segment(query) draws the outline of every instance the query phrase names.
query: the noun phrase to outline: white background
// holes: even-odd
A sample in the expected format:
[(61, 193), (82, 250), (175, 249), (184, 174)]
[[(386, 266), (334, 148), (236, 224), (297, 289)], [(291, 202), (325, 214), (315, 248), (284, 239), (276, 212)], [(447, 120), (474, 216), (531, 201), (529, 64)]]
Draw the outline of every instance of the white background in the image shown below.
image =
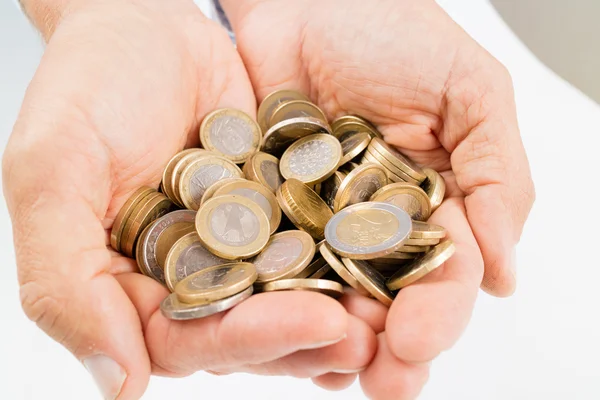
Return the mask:
[[(534, 58), (506, 27), (490, 5), (484, 0), (447, 0), (440, 2), (462, 26), (510, 69), (515, 83), (520, 125), (536, 182), (538, 198), (518, 249), (519, 287), (517, 294), (509, 300), (498, 300), (481, 293), (470, 325), (459, 343), (435, 362), (430, 380), (421, 399), (503, 400), (511, 399), (600, 399), (600, 328), (599, 251), (600, 214), (598, 210), (600, 142), (600, 107), (558, 78)], [(85, 369), (69, 354), (46, 336), (24, 317), (19, 304), (10, 221), (2, 201), (0, 214), (0, 399), (100, 399)], [(282, 378), (264, 378), (242, 375), (218, 378), (202, 373), (183, 379), (153, 378), (144, 399), (214, 399), (360, 399), (364, 398), (357, 384), (345, 392), (329, 393), (312, 386), (311, 382)], [(40, 40), (9, 1), (1, 0), (0, 5), (0, 147), (4, 148), (28, 82), (34, 72), (42, 51)]]

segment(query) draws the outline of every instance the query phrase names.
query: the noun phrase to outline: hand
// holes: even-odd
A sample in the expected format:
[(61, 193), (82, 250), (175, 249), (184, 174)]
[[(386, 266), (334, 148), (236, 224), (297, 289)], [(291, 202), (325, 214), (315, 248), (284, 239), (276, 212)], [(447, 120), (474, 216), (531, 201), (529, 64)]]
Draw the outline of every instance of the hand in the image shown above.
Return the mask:
[[(259, 100), (275, 89), (294, 88), (310, 95), (331, 119), (344, 114), (358, 114), (376, 124), (387, 141), (421, 164), (433, 167), (445, 177), (448, 187), (446, 201), (429, 220), (447, 227), (458, 251), (449, 262), (416, 284), (401, 291), (388, 313), (370, 300), (351, 297), (345, 301), (348, 310), (368, 322), (379, 335), (379, 349), (374, 361), (360, 376), (363, 388), (370, 397), (378, 399), (414, 398), (427, 378), (427, 363), (455, 342), (468, 322), (479, 286), (490, 293), (500, 296), (510, 295), (515, 289), (514, 250), (535, 197), (526, 156), (519, 136), (511, 80), (505, 69), (452, 21), (435, 2), (423, 0), (382, 0), (369, 5), (359, 0), (221, 0), (236, 33), (238, 47)], [(316, 380), (326, 387), (340, 384), (341, 376), (332, 375)]]
[(169, 293), (163, 286), (136, 272), (135, 263), (108, 250), (108, 233), (119, 208), (140, 185), (157, 186), (167, 161), (185, 146), (197, 145), (199, 122), (209, 112), (220, 107), (234, 107), (255, 115), (255, 98), (243, 64), (225, 32), (203, 16), (190, 0), (147, 0), (143, 2), (110, 0), (79, 0), (46, 3), (32, 0), (24, 5), (49, 42), (43, 60), (31, 84), (3, 160), (4, 189), (13, 224), (22, 303), (26, 314), (53, 338), (64, 345), (92, 372), (106, 399), (140, 399), (151, 373), (180, 377), (200, 370), (239, 371), (312, 377), (334, 370), (363, 369), (375, 355), (376, 337), (372, 329), (333, 300), (314, 293), (268, 293), (254, 296), (233, 310), (197, 321), (175, 322), (162, 317), (158, 304)]

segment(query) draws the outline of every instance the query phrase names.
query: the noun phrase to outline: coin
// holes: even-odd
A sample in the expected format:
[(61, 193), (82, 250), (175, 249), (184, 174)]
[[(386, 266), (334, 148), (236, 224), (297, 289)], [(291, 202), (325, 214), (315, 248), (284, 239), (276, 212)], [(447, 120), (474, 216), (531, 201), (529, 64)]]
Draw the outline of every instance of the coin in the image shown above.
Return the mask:
[(360, 155), (368, 146), (372, 137), (366, 132), (358, 132), (350, 136), (343, 141), (341, 143), (343, 153), (343, 157), (340, 161), (340, 165), (343, 165)]
[[(194, 229), (195, 212), (187, 210), (176, 210), (160, 217), (148, 225), (144, 230), (138, 241), (136, 253), (136, 259), (141, 271), (145, 271), (148, 276), (162, 283), (165, 283), (164, 275), (165, 249), (169, 249), (181, 235), (182, 231), (177, 232), (169, 229), (174, 229), (186, 231), (188, 229)], [(162, 242), (160, 248), (158, 242)]]
[(380, 189), (372, 195), (370, 200), (374, 202), (382, 202), (396, 205), (404, 210), (410, 215), (413, 220), (422, 221), (427, 220), (431, 213), (431, 207), (429, 199), (426, 193), (419, 187), (413, 184), (406, 182), (399, 182), (390, 184)]
[(385, 168), (388, 174), (389, 179), (395, 182), (409, 182), (418, 185), (419, 182), (402, 171), (395, 166), (382, 156), (382, 155), (370, 147), (363, 153), (363, 157), (361, 163), (367, 162), (371, 162), (380, 165)]
[(323, 181), (332, 175), (338, 167), (342, 154), (342, 149), (341, 145), (337, 139), (331, 135), (327, 134), (315, 134), (300, 139), (293, 143), (284, 153), (280, 162), (280, 169), (282, 176), (286, 179), (294, 178), (309, 185), (313, 185)]
[(301, 138), (313, 134), (324, 133), (331, 134), (329, 126), (324, 122), (318, 119), (309, 117), (300, 117), (286, 120), (274, 125), (265, 133), (261, 150), (270, 154), (278, 155), (286, 148), (295, 141)]
[(224, 185), (230, 182), (234, 182), (236, 181), (241, 182), (245, 182), (246, 180), (242, 178), (237, 178), (231, 177), (229, 178), (225, 178), (215, 182), (206, 189), (203, 194), (201, 199), (200, 206), (208, 200), (213, 197), (216, 191)]
[(182, 151), (174, 155), (171, 159), (167, 164), (163, 172), (161, 186), (162, 192), (174, 202), (179, 205), (179, 202), (174, 193), (173, 180), (173, 175), (176, 164), (185, 156), (189, 154), (194, 153), (201, 154), (206, 152), (201, 149), (191, 148)]
[[(169, 252), (177, 241), (184, 236), (191, 233), (195, 234), (195, 225), (194, 223), (195, 213), (192, 211), (192, 222), (182, 222), (176, 223), (166, 228), (157, 240), (155, 255), (157, 263), (162, 269), (164, 274), (164, 269), (167, 256)], [(181, 210), (184, 211), (190, 211), (192, 210)]]
[(373, 138), (370, 144), (371, 147), (380, 153), (389, 161), (408, 175), (419, 182), (423, 182), (427, 178), (422, 169), (413, 162), (407, 157), (391, 146), (386, 143), (382, 138)]
[(335, 214), (328, 223), (325, 229), (325, 237), (332, 250), (341, 256), (353, 259), (369, 259), (378, 258), (394, 252), (409, 238), (412, 230), (412, 222), (409, 215), (403, 209), (391, 204), (367, 202), (350, 206)]
[(201, 243), (197, 234), (194, 229), (194, 232), (188, 233), (178, 239), (173, 245), (167, 255), (164, 264), (164, 273), (165, 281), (169, 289), (173, 292), (177, 283), (194, 273), (213, 266), (221, 265), (231, 263), (231, 261), (219, 257), (209, 252)]
[(411, 238), (418, 239), (442, 239), (446, 237), (447, 233), (445, 228), (441, 226), (419, 221), (413, 221), (413, 229), (411, 234)]
[(111, 247), (116, 251), (121, 251), (121, 241), (126, 222), (134, 209), (147, 196), (155, 192), (155, 190), (149, 187), (144, 186), (136, 190), (126, 201), (119, 211), (115, 219), (111, 230), (110, 241)]
[(334, 200), (337, 193), (339, 187), (346, 176), (343, 172), (337, 171), (335, 173), (321, 184), (320, 196), (325, 202), (333, 211), (334, 208)]
[(300, 273), (293, 277), (295, 279), (308, 279), (306, 278), (315, 279), (319, 279), (332, 269), (323, 258), (318, 255), (310, 264), (303, 269)]
[(340, 277), (349, 285), (353, 288), (360, 294), (367, 296), (370, 294), (351, 273), (347, 269), (344, 265), (331, 250), (328, 244), (324, 244), (319, 247), (319, 251), (323, 257), (327, 262)]
[(257, 182), (270, 189), (274, 193), (284, 180), (280, 173), (279, 166), (279, 160), (275, 157), (269, 154), (261, 152), (257, 152), (244, 164), (243, 171), (247, 179)]
[(414, 246), (433, 246), (437, 245), (440, 241), (440, 239), (418, 239), (410, 238), (406, 240), (405, 245)]
[(436, 246), (426, 254), (405, 266), (390, 278), (387, 283), (387, 287), (391, 290), (395, 290), (400, 289), (415, 282), (440, 266), (450, 258), (455, 252), (455, 245), (450, 239), (446, 239)]
[(305, 184), (295, 179), (289, 179), (280, 186), (276, 194), (279, 205), (290, 220), (297, 228), (305, 231), (318, 241), (324, 239), (324, 229), (326, 224), (333, 215), (331, 210), (323, 200), (311, 189)]
[(320, 279), (284, 279), (267, 283), (262, 286), (262, 292), (296, 290), (317, 292), (336, 298), (342, 297), (344, 293), (342, 285), (340, 283), (332, 281)]
[(179, 190), (182, 201), (186, 208), (193, 210), (198, 210), (203, 195), (207, 188), (216, 182), (222, 179), (232, 177), (244, 178), (243, 173), (236, 164), (229, 160), (218, 156), (206, 156), (195, 160), (185, 167), (179, 182)]
[(350, 161), (340, 166), (340, 171), (345, 173), (346, 174), (350, 173), (352, 171), (360, 166), (360, 164)]
[(211, 303), (198, 305), (182, 303), (178, 299), (176, 294), (172, 293), (162, 301), (160, 306), (162, 314), (167, 318), (174, 320), (187, 320), (203, 318), (228, 310), (250, 297), (253, 292), (253, 286), (250, 287), (239, 293), (227, 298), (221, 299)]
[(445, 195), (446, 187), (444, 179), (438, 172), (430, 168), (424, 168), (423, 171), (428, 178), (422, 183), (422, 187), (426, 193), (430, 200), (431, 204), (431, 212), (433, 213), (441, 204), (443, 200)]
[(238, 164), (244, 163), (246, 159), (258, 150), (261, 140), (261, 130), (258, 124), (247, 114), (239, 110), (226, 108), (214, 111), (210, 113), (204, 118), (200, 128), (200, 139), (203, 147), (208, 150), (216, 153)]
[(319, 119), (327, 123), (327, 118), (321, 109), (311, 102), (304, 100), (290, 100), (292, 101), (283, 102), (275, 108), (269, 121), (269, 126), (272, 126), (287, 119), (302, 117), (310, 117)]
[(223, 195), (225, 196), (214, 197), (206, 202), (198, 212), (196, 218), (196, 228), (202, 244), (214, 254), (226, 259), (232, 260), (249, 258), (259, 253), (266, 245), (269, 239), (269, 221), (266, 215), (259, 205), (244, 197), (237, 195)]
[(171, 191), (174, 197), (173, 199), (176, 204), (181, 207), (184, 207), (181, 197), (180, 192), (180, 187), (179, 183), (184, 169), (193, 161), (205, 156), (209, 156), (211, 153), (201, 149), (193, 149), (199, 151), (191, 151), (184, 154), (180, 156), (180, 157), (175, 163), (171, 177)]
[(394, 299), (393, 295), (386, 286), (386, 281), (382, 274), (369, 265), (367, 262), (359, 260), (352, 260), (348, 258), (342, 258), (342, 261), (348, 270), (372, 296), (378, 300), (383, 304), (390, 307)]
[(216, 190), (213, 197), (215, 197), (229, 194), (234, 195), (238, 195), (250, 199), (260, 206), (265, 213), (269, 221), (270, 230), (269, 233), (272, 234), (277, 230), (281, 221), (282, 214), (275, 195), (261, 184), (255, 182), (244, 180), (228, 181)]
[(251, 263), (243, 262), (236, 263), (224, 264), (206, 268), (194, 273), (177, 283), (174, 290), (179, 301), (191, 304), (201, 304), (219, 300), (239, 293), (251, 286), (257, 278), (257, 271)]
[(373, 260), (381, 261), (388, 260), (411, 260), (416, 258), (420, 255), (419, 254), (414, 252), (405, 252), (407, 253), (397, 251), (392, 253), (391, 253), (381, 257)]
[(345, 115), (333, 121), (331, 126), (334, 135), (341, 141), (345, 140), (348, 137), (358, 132), (365, 132), (369, 133), (371, 137), (381, 137), (381, 135), (374, 125), (360, 117), (352, 115)]
[(403, 253), (422, 253), (430, 250), (430, 246), (420, 246), (403, 244), (397, 251)]
[(268, 123), (276, 107), (285, 102), (295, 100), (302, 100), (309, 101), (308, 97), (296, 91), (290, 90), (278, 90), (267, 95), (260, 104), (257, 114), (257, 119), (262, 132), (266, 132), (269, 127)]
[(338, 189), (334, 199), (334, 212), (337, 212), (350, 205), (368, 201), (371, 196), (381, 188), (388, 184), (388, 179), (384, 169), (378, 165), (372, 164), (363, 164), (349, 173), (344, 179)]
[(295, 277), (299, 273), (306, 268), (314, 256), (316, 247), (311, 236), (305, 232), (296, 230), (280, 232), (272, 236), (267, 245), (262, 252), (251, 261), (254, 265), (257, 271), (258, 275), (257, 283), (263, 283), (275, 280)]

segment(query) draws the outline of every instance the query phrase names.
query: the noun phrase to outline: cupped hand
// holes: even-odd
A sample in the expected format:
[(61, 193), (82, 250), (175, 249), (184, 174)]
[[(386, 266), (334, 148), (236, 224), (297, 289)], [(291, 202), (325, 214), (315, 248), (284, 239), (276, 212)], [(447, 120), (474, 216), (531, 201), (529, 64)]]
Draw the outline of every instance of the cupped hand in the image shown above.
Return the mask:
[(163, 169), (170, 158), (185, 146), (198, 145), (198, 125), (205, 114), (220, 107), (235, 107), (255, 116), (255, 97), (244, 66), (224, 30), (205, 18), (190, 0), (148, 1), (78, 0), (49, 3), (65, 8), (48, 10), (34, 0), (24, 1), (49, 43), (26, 97), (3, 161), (4, 190), (13, 223), (22, 305), (27, 315), (56, 340), (65, 346), (92, 372), (106, 399), (140, 399), (151, 373), (180, 377), (202, 369), (223, 372), (242, 371), (312, 377), (336, 370), (357, 370), (368, 364), (376, 349), (376, 336), (371, 328), (332, 299), (313, 293), (268, 293), (253, 297), (231, 311), (195, 321), (174, 322), (160, 314), (159, 303), (168, 293), (163, 286), (135, 271), (135, 263), (109, 250), (108, 232), (119, 209), (138, 186), (158, 186)]
[[(514, 251), (535, 196), (527, 160), (518, 129), (511, 79), (504, 67), (473, 40), (432, 0), (384, 0), (373, 2), (354, 0), (221, 0), (235, 31), (238, 47), (259, 100), (275, 89), (284, 88), (297, 89), (309, 95), (331, 119), (346, 114), (359, 114), (377, 125), (385, 139), (417, 162), (440, 171), (447, 183), (447, 198), (429, 221), (446, 227), (457, 246), (456, 255), (442, 267), (417, 283), (401, 291), (388, 313), (370, 300), (352, 297), (344, 300), (348, 310), (368, 322), (379, 333), (379, 350), (370, 367), (361, 373), (361, 382), (367, 394), (376, 399), (415, 398), (427, 376), (427, 363), (455, 342), (468, 322), (479, 287), (495, 295), (506, 296), (514, 292), (516, 283)], [(335, 374), (316, 379), (323, 386), (339, 386), (343, 378)]]

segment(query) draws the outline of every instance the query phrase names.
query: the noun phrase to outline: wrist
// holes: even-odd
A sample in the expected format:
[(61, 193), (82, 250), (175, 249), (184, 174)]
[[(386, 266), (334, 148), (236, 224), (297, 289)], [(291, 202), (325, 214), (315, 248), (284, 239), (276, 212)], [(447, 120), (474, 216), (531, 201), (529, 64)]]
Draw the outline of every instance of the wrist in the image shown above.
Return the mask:
[(21, 5), (23, 11), (28, 17), (37, 30), (41, 33), (47, 43), (60, 21), (66, 12), (70, 4), (78, 0), (18, 0)]

